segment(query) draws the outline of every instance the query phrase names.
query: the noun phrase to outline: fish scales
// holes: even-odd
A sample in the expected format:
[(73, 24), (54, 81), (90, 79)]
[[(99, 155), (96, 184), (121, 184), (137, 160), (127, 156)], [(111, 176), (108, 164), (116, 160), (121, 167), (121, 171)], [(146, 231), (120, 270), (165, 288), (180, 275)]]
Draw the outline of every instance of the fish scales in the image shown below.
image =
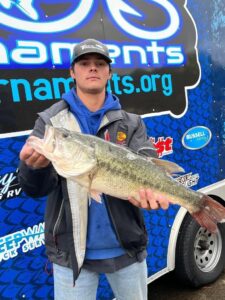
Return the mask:
[[(131, 194), (137, 196), (136, 194), (141, 187), (148, 188), (150, 187), (156, 191), (171, 195), (171, 198), (180, 198), (181, 203), (184, 196), (188, 199), (199, 201), (199, 195), (197, 198), (195, 193), (190, 190), (187, 191), (181, 184), (177, 194), (177, 182), (176, 182), (161, 171), (157, 166), (153, 166), (153, 164), (145, 158), (117, 145), (107, 144), (104, 142), (101, 147), (97, 147), (96, 154), (99, 167), (98, 171), (93, 179), (92, 186), (94, 189), (105, 190), (116, 196), (120, 195), (122, 198), (126, 198)], [(114, 191), (116, 187), (117, 191)]]
[(87, 189), (87, 190), (96, 200), (100, 199), (99, 195), (102, 193), (127, 200), (131, 195), (140, 201), (139, 191), (141, 187), (146, 188), (151, 188), (154, 193), (158, 194), (162, 197), (169, 197), (170, 202), (182, 206), (188, 210), (200, 225), (212, 232), (217, 230), (217, 223), (225, 219), (225, 208), (207, 195), (195, 191), (187, 188), (173, 179), (168, 173), (176, 173), (184, 170), (172, 162), (151, 158), (147, 158), (141, 155), (134, 153), (127, 148), (103, 140), (95, 136), (87, 135), (47, 125), (44, 138), (42, 139), (32, 136), (28, 140), (28, 144), (51, 161), (58, 174), (66, 178), (72, 179)]

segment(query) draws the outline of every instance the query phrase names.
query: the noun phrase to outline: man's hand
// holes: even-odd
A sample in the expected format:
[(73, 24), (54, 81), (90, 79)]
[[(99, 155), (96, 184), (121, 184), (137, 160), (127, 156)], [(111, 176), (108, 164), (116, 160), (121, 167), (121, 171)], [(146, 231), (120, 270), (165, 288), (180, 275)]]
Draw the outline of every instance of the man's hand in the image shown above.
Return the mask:
[(129, 202), (138, 207), (143, 208), (149, 210), (153, 209), (153, 210), (161, 208), (165, 210), (166, 209), (168, 209), (169, 205), (169, 199), (168, 199), (165, 197), (152, 191), (152, 190), (148, 188), (148, 189), (141, 188), (139, 191), (139, 198), (141, 199), (135, 199), (134, 197), (130, 197), (128, 198)]
[(50, 162), (46, 157), (41, 154), (37, 152), (27, 144), (25, 144), (22, 149), (20, 153), (20, 160), (24, 161), (26, 165), (32, 168), (37, 169), (47, 167)]

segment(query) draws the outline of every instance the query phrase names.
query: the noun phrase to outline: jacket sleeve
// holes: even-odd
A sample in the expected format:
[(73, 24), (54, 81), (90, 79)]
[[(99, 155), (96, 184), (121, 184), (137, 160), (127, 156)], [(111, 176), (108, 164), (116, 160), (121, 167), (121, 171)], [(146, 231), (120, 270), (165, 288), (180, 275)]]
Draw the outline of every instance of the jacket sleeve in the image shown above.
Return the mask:
[[(51, 192), (58, 184), (59, 178), (56, 172), (51, 164), (44, 168), (38, 169), (33, 169), (28, 167), (22, 160), (19, 165), (18, 176), (18, 180), (21, 186), (23, 191), (28, 195), (32, 197), (40, 197), (45, 196)], [(40, 117), (36, 122), (33, 130), (31, 134), (37, 136), (41, 139), (43, 137), (45, 128), (45, 123)]]
[(149, 156), (157, 158), (158, 156), (156, 150), (156, 149), (153, 144), (149, 139), (147, 135), (147, 131), (144, 123), (140, 116), (139, 118), (138, 116), (138, 123), (137, 128), (134, 132), (129, 144), (129, 147), (140, 154), (142, 154), (146, 156)]

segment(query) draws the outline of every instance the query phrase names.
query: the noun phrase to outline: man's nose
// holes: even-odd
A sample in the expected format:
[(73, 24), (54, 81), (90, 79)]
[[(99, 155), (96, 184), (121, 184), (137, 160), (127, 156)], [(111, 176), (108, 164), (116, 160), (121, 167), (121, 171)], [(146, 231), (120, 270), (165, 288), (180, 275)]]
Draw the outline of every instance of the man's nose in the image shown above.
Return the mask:
[(97, 69), (97, 65), (94, 63), (92, 63), (90, 67), (91, 71), (96, 71)]

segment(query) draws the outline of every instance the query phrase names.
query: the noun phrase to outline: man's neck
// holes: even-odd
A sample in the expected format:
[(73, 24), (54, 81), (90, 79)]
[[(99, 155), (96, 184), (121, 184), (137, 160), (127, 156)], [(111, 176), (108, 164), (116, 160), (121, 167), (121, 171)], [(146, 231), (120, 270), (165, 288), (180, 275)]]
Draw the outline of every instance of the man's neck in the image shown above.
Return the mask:
[(77, 94), (79, 98), (88, 109), (92, 112), (94, 112), (98, 110), (103, 106), (105, 99), (105, 91), (104, 91), (101, 93), (89, 93), (84, 93), (78, 89)]

